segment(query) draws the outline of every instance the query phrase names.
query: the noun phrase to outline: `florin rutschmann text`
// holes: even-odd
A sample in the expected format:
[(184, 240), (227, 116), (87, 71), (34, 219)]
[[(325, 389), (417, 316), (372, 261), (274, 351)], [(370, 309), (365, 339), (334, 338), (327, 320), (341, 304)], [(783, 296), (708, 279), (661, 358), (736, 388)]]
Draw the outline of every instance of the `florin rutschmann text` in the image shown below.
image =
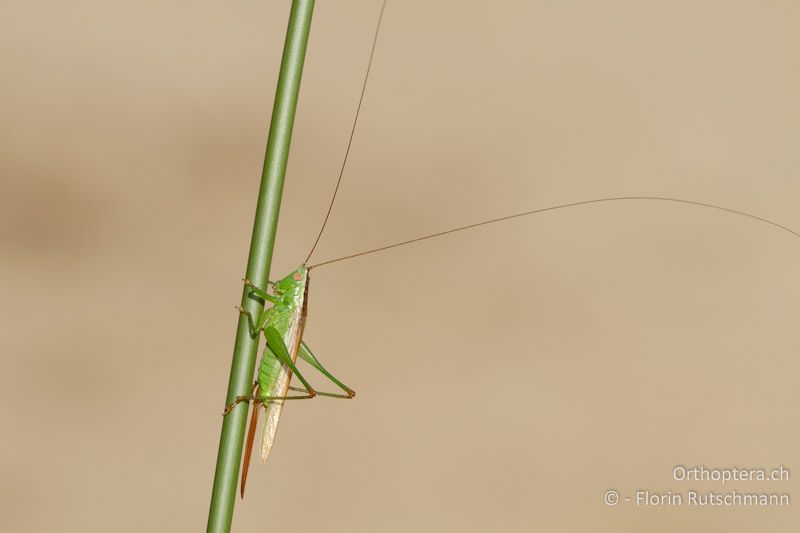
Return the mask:
[(622, 504), (639, 507), (783, 507), (791, 506), (791, 495), (777, 490), (760, 490), (753, 488), (752, 482), (773, 482), (778, 484), (789, 481), (791, 476), (789, 469), (783, 465), (771, 468), (743, 467), (736, 466), (717, 468), (710, 468), (703, 465), (694, 466), (678, 465), (672, 469), (672, 482), (678, 482), (683, 485), (690, 483), (701, 485), (716, 484), (724, 485), (734, 483), (741, 485), (750, 484), (748, 489), (737, 488), (710, 490), (696, 488), (659, 490), (651, 488), (622, 491), (610, 489), (605, 492), (604, 501), (607, 506), (615, 506)]

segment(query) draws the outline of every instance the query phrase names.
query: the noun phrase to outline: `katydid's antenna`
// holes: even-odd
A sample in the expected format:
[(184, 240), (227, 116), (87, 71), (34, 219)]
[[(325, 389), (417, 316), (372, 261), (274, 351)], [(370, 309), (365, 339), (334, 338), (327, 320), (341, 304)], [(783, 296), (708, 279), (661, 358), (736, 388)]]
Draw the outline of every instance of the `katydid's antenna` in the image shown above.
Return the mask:
[(684, 204), (722, 211), (761, 222), (785, 231), (792, 234), (796, 237), (800, 238), (799, 232), (771, 220), (742, 211), (717, 205), (695, 201), (676, 198), (648, 196), (628, 196), (624, 197), (612, 197), (580, 201), (527, 211), (507, 216), (483, 221), (459, 227), (376, 248), (318, 263), (308, 267), (313, 268), (383, 251), (473, 228), (535, 214), (567, 208), (599, 203), (622, 201), (658, 201)]
[(367, 67), (357, 108), (353, 122), (348, 142), (336, 184), (327, 212), (321, 227), (304, 263), (308, 263), (324, 231), (332, 211), (343, 176), (352, 144), (369, 77), (382, 20), (386, 5), (388, 0), (383, 0), (374, 35)]

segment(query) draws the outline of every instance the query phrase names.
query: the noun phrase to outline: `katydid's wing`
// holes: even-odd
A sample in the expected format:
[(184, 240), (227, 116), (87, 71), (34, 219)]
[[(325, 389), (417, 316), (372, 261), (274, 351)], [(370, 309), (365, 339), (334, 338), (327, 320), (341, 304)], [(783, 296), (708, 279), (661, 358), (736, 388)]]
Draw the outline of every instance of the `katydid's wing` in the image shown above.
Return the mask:
[[(276, 378), (270, 389), (266, 392), (267, 396), (284, 396), (290, 374), (288, 368), (292, 367), (293, 363), (283, 338), (275, 327), (270, 325), (264, 329), (264, 335), (267, 341), (265, 351), (269, 351), (281, 365), (277, 370)], [(265, 404), (266, 411), (265, 415), (266, 419), (264, 426), (261, 448), (261, 463), (265, 463), (275, 440), (278, 425), (283, 407), (283, 400), (269, 402)]]

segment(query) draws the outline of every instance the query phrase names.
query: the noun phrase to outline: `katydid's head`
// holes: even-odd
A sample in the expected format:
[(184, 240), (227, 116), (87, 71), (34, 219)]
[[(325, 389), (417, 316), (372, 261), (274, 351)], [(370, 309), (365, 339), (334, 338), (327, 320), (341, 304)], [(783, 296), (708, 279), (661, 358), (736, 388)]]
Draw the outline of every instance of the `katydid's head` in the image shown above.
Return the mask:
[(273, 284), (273, 289), (275, 293), (279, 295), (292, 293), (298, 291), (302, 291), (306, 284), (308, 277), (308, 269), (304, 264), (297, 268), (297, 269), (287, 276), (278, 281)]

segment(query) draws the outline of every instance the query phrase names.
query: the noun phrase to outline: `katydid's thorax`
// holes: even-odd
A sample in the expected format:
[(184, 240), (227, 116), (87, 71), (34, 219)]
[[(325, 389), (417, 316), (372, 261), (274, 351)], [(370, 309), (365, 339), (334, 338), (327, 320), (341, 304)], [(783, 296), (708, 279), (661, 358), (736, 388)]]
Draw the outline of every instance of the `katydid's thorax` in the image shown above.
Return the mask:
[(268, 324), (271, 325), (281, 332), (286, 330), (289, 326), (294, 315), (302, 311), (303, 308), (305, 284), (302, 288), (280, 296), (280, 302), (273, 305), (272, 312)]

